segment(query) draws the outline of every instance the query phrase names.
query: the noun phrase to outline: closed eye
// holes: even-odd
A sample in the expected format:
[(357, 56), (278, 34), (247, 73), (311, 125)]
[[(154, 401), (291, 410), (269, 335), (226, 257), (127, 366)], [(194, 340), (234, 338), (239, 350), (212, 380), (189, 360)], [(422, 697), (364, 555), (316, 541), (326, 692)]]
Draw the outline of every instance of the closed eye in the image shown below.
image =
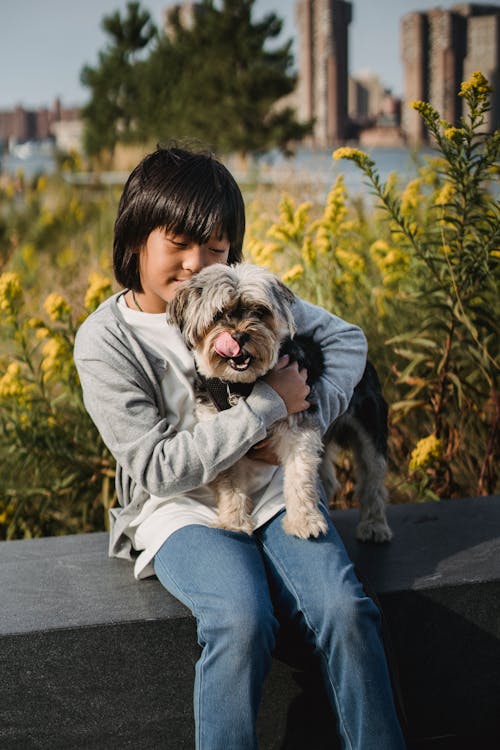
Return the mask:
[(252, 315), (255, 317), (262, 318), (269, 314), (271, 312), (268, 307), (260, 306), (252, 309)]

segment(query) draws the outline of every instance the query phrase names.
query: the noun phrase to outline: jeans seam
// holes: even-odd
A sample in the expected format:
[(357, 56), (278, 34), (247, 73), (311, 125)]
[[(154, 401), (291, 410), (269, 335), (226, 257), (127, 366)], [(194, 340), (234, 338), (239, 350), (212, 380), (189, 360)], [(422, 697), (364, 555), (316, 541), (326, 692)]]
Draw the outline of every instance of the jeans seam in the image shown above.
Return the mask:
[[(162, 568), (162, 572), (174, 585), (182, 594), (189, 606), (198, 623), (198, 634), (201, 635), (203, 630), (203, 617), (201, 613), (197, 614), (195, 605), (191, 597), (187, 595), (179, 585), (176, 580), (167, 569), (160, 557), (155, 556), (154, 560), (155, 564), (159, 564)], [(199, 687), (197, 704), (199, 721), (195, 722), (196, 732), (195, 742), (197, 750), (201, 750), (202, 746), (201, 739), (201, 729), (202, 725), (201, 714), (201, 705), (202, 685), (204, 662), (204, 655), (205, 649), (202, 647), (202, 653), (198, 662), (199, 670)]]
[(348, 740), (350, 748), (347, 750), (352, 750), (353, 746), (351, 737), (345, 721), (338, 696), (338, 689), (330, 675), (330, 670), (328, 667), (328, 660), (323, 650), (319, 645), (319, 640), (318, 633), (310, 621), (305, 608), (302, 604), (301, 599), (286, 570), (281, 564), (279, 560), (262, 539), (261, 544), (266, 554), (280, 572), (283, 581), (287, 583), (288, 589), (294, 598), (303, 617), (307, 628), (313, 633), (316, 645), (327, 668), (326, 670), (333, 693), (338, 714), (339, 721), (341, 721), (343, 729)]

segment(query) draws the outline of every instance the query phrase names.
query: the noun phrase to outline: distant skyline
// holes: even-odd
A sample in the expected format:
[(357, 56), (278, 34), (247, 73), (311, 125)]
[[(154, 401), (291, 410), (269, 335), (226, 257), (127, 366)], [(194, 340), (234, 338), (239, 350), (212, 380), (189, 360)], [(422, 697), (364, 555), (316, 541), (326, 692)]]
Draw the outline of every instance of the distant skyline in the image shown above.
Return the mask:
[[(107, 39), (100, 27), (102, 17), (118, 9), (123, 12), (128, 4), (126, 0), (6, 0), (0, 0), (0, 69), (2, 73), (0, 92), (0, 110), (11, 109), (19, 103), (28, 109), (51, 105), (56, 97), (60, 98), (65, 106), (81, 106), (88, 98), (88, 92), (79, 82), (80, 71), (85, 64), (95, 65)], [(399, 30), (401, 17), (410, 11), (421, 11), (436, 7), (447, 8), (457, 4), (457, 0), (443, 0), (436, 2), (425, 0), (353, 0), (353, 21), (350, 27), (350, 75), (369, 71), (379, 76), (383, 84), (400, 97), (402, 93), (402, 73)], [(260, 17), (270, 11), (275, 11), (284, 21), (283, 39), (296, 36), (294, 0), (255, 0), (255, 18)], [(161, 25), (163, 11), (176, 3), (169, 0), (145, 0), (140, 4), (150, 12), (156, 24)], [(488, 3), (500, 7), (499, 1)]]

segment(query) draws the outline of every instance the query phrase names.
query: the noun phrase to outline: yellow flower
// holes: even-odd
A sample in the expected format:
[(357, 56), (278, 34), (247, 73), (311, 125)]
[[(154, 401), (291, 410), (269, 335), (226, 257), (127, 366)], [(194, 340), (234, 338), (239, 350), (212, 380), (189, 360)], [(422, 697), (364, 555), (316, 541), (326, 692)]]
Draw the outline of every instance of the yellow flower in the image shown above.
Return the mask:
[(55, 293), (49, 294), (44, 303), (44, 308), (52, 321), (61, 321), (68, 317), (71, 311), (70, 306), (62, 295)]
[(438, 459), (442, 456), (443, 448), (442, 442), (434, 433), (420, 440), (419, 440), (410, 457), (409, 468), (411, 472), (425, 468), (430, 465), (433, 461)]
[(433, 106), (429, 103), (417, 100), (409, 101), (409, 107), (417, 111), (421, 115), (425, 122), (430, 123), (437, 125), (440, 119), (439, 113), (435, 110)]
[(39, 326), (36, 331), (35, 336), (38, 340), (42, 340), (46, 338), (50, 335), (50, 333), (49, 329), (44, 326)]
[(419, 177), (408, 182), (401, 196), (401, 210), (403, 214), (409, 211), (415, 210), (418, 206), (422, 198), (421, 187), (421, 181)]
[(72, 354), (68, 343), (61, 337), (54, 336), (47, 340), (42, 349), (42, 355), (41, 368), (47, 379), (54, 377), (61, 378), (72, 366)]
[(21, 281), (18, 274), (11, 272), (6, 272), (0, 275), (0, 310), (9, 318), (15, 317), (22, 295)]
[(493, 88), (489, 83), (485, 76), (479, 71), (475, 71), (468, 81), (462, 82), (459, 95), (466, 98), (475, 97), (480, 101), (484, 101), (488, 98), (489, 94), (493, 92)]
[(13, 514), (13, 509), (11, 505), (5, 503), (9, 501), (2, 501), (0, 504), (0, 524), (5, 525), (8, 523)]
[(373, 163), (370, 159), (367, 154), (360, 150), (350, 147), (340, 147), (333, 152), (332, 156), (334, 160), (346, 159), (354, 161), (358, 166), (363, 167)]
[(283, 274), (282, 279), (285, 284), (289, 284), (294, 282), (298, 280), (303, 276), (304, 272), (304, 267), (300, 264), (296, 264), (290, 269), (285, 273)]
[(447, 127), (444, 132), (444, 135), (446, 139), (456, 143), (460, 143), (463, 139), (465, 134), (463, 129), (454, 127)]
[(339, 174), (333, 187), (330, 191), (327, 197), (324, 212), (321, 221), (322, 224), (326, 226), (332, 231), (338, 228), (347, 215), (346, 200), (346, 190), (343, 177)]
[[(358, 276), (365, 272), (366, 268), (364, 259), (357, 253), (351, 249), (346, 250), (339, 247), (336, 251), (336, 256), (344, 269), (348, 269)], [(351, 274), (349, 276), (353, 278)]]
[(21, 368), (18, 362), (10, 362), (5, 373), (0, 379), (0, 398), (19, 398), (23, 396), (25, 389), (20, 376), (21, 372)]
[(456, 193), (454, 183), (448, 182), (443, 185), (443, 186), (437, 195), (435, 199), (435, 205), (441, 206), (445, 206), (449, 204)]
[(316, 262), (316, 253), (315, 248), (312, 241), (310, 237), (305, 237), (302, 246), (301, 251), (301, 255), (306, 265), (311, 266)]
[(273, 260), (275, 255), (283, 249), (281, 244), (275, 243), (271, 243), (255, 239), (249, 241), (245, 249), (245, 257), (249, 257), (256, 264), (265, 266), (269, 268), (273, 268)]
[(272, 238), (284, 243), (295, 243), (300, 242), (308, 222), (311, 205), (308, 201), (301, 204), (296, 208), (293, 199), (284, 194), (279, 206), (279, 221), (272, 225), (268, 230), (267, 235)]
[(377, 240), (370, 246), (370, 254), (378, 269), (382, 277), (382, 282), (384, 287), (399, 286), (402, 280), (407, 276), (410, 265), (410, 255), (402, 249), (397, 246), (392, 246), (383, 240)]
[(112, 285), (110, 279), (97, 272), (92, 272), (89, 276), (89, 285), (86, 292), (84, 303), (85, 309), (89, 312), (93, 312), (110, 293), (111, 295)]

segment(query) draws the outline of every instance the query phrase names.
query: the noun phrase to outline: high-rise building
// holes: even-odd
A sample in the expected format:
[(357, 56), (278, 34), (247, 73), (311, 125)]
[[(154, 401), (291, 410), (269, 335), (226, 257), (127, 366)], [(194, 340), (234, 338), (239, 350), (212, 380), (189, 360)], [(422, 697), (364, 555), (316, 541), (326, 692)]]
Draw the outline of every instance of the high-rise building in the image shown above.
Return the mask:
[(315, 120), (312, 138), (314, 145), (328, 147), (343, 142), (347, 136), (348, 120), (348, 27), (352, 17), (352, 3), (341, 0), (296, 0), (296, 14), (299, 46), (298, 57), (299, 68), (297, 106), (299, 118), (303, 121)]
[[(421, 100), (430, 102), (445, 120), (457, 124), (462, 113), (462, 100), (458, 95), (461, 82), (468, 79), (473, 71), (482, 71), (496, 90), (486, 126), (490, 131), (500, 126), (500, 8), (496, 5), (466, 3), (455, 5), (447, 10), (438, 8), (424, 12), (413, 12), (404, 16), (401, 23), (401, 47), (404, 70), (404, 99), (406, 104), (412, 100)], [(426, 139), (426, 135), (420, 116), (407, 106), (403, 107), (403, 126), (410, 142), (419, 143)]]

